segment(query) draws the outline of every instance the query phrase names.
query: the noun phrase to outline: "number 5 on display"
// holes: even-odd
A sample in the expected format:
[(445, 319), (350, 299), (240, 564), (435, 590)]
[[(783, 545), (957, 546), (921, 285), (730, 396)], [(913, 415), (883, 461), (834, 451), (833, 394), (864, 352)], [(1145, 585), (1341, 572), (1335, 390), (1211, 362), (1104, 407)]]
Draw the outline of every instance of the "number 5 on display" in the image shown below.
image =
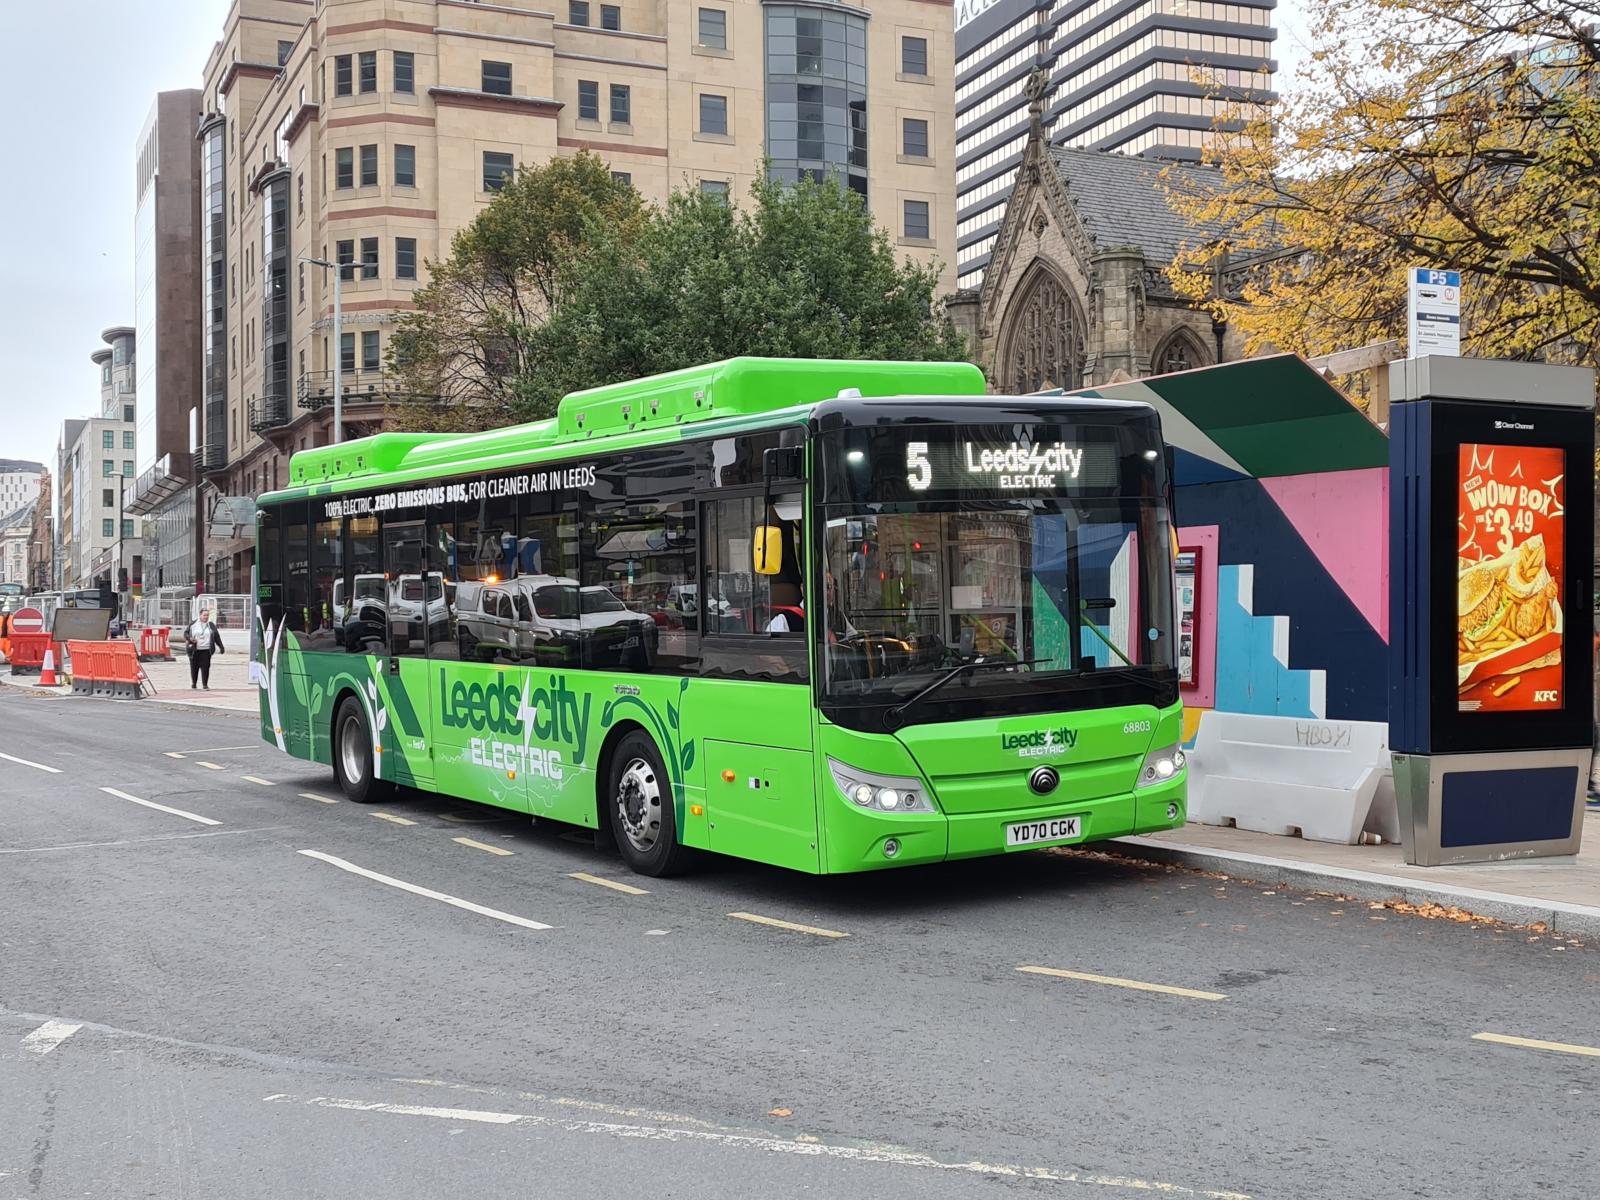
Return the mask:
[(928, 442), (912, 442), (907, 444), (906, 461), (908, 469), (907, 480), (911, 490), (924, 491), (928, 489), (932, 481), (931, 464), (927, 456)]

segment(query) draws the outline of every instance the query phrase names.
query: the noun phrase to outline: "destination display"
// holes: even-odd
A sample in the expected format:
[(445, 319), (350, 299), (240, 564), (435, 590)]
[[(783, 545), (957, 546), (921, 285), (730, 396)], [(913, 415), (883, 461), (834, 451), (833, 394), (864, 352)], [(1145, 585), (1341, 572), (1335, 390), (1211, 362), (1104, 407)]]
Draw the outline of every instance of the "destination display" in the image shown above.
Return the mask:
[(1120, 446), (1100, 431), (1089, 433), (1052, 426), (1013, 432), (992, 427), (947, 429), (908, 427), (888, 439), (876, 438), (870, 454), (855, 449), (845, 454), (847, 470), (859, 480), (870, 469), (872, 490), (899, 494), (908, 499), (928, 499), (940, 496), (1051, 496), (1114, 488), (1121, 475)]
[(1457, 510), (1457, 707), (1461, 713), (1553, 710), (1563, 705), (1564, 615), (1560, 601), (1565, 573), (1565, 453), (1561, 448), (1470, 443), (1460, 445)]

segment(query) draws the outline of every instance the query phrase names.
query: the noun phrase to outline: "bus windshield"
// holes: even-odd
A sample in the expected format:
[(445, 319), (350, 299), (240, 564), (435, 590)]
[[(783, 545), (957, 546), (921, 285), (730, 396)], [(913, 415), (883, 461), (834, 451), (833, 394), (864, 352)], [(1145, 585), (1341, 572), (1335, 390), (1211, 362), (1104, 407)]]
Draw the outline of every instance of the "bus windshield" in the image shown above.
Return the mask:
[(958, 675), (907, 718), (921, 721), (1100, 706), (1110, 702), (1168, 704), (1175, 698), (1175, 650), (1171, 612), (1171, 537), (1165, 498), (1165, 468), (1153, 430), (1133, 424), (1074, 425), (912, 426), (850, 430), (824, 438), (824, 468), (844, 477), (830, 482), (823, 507), (825, 636), (823, 703), (850, 724), (878, 724), (851, 719), (847, 711), (898, 706), (956, 666), (982, 663), (987, 668)]

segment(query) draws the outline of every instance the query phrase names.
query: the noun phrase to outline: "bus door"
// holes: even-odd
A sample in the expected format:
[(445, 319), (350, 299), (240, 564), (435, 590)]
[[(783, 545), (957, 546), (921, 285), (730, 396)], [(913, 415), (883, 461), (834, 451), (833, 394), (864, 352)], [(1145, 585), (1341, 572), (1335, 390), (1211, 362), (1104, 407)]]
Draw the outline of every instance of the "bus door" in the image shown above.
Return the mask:
[(436, 572), (429, 572), (425, 522), (385, 522), (382, 530), (384, 571), (387, 589), (388, 647), (384, 664), (390, 713), (381, 737), (384, 754), (382, 777), (417, 786), (432, 786), (434, 772), (429, 749), (432, 716), (428, 650), (430, 620), (441, 607), (443, 596), (442, 580)]

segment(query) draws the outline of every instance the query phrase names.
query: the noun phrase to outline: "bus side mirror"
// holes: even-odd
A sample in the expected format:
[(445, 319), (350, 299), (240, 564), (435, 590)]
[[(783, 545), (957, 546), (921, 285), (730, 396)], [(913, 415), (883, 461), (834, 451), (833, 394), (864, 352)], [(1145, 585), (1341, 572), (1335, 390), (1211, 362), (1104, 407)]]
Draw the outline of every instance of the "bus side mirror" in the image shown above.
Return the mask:
[(763, 476), (766, 481), (783, 480), (797, 480), (803, 478), (803, 455), (800, 447), (776, 447), (763, 450)]
[(780, 573), (783, 560), (783, 535), (781, 527), (764, 525), (756, 528), (752, 545), (753, 567), (756, 574), (764, 576), (775, 576)]

